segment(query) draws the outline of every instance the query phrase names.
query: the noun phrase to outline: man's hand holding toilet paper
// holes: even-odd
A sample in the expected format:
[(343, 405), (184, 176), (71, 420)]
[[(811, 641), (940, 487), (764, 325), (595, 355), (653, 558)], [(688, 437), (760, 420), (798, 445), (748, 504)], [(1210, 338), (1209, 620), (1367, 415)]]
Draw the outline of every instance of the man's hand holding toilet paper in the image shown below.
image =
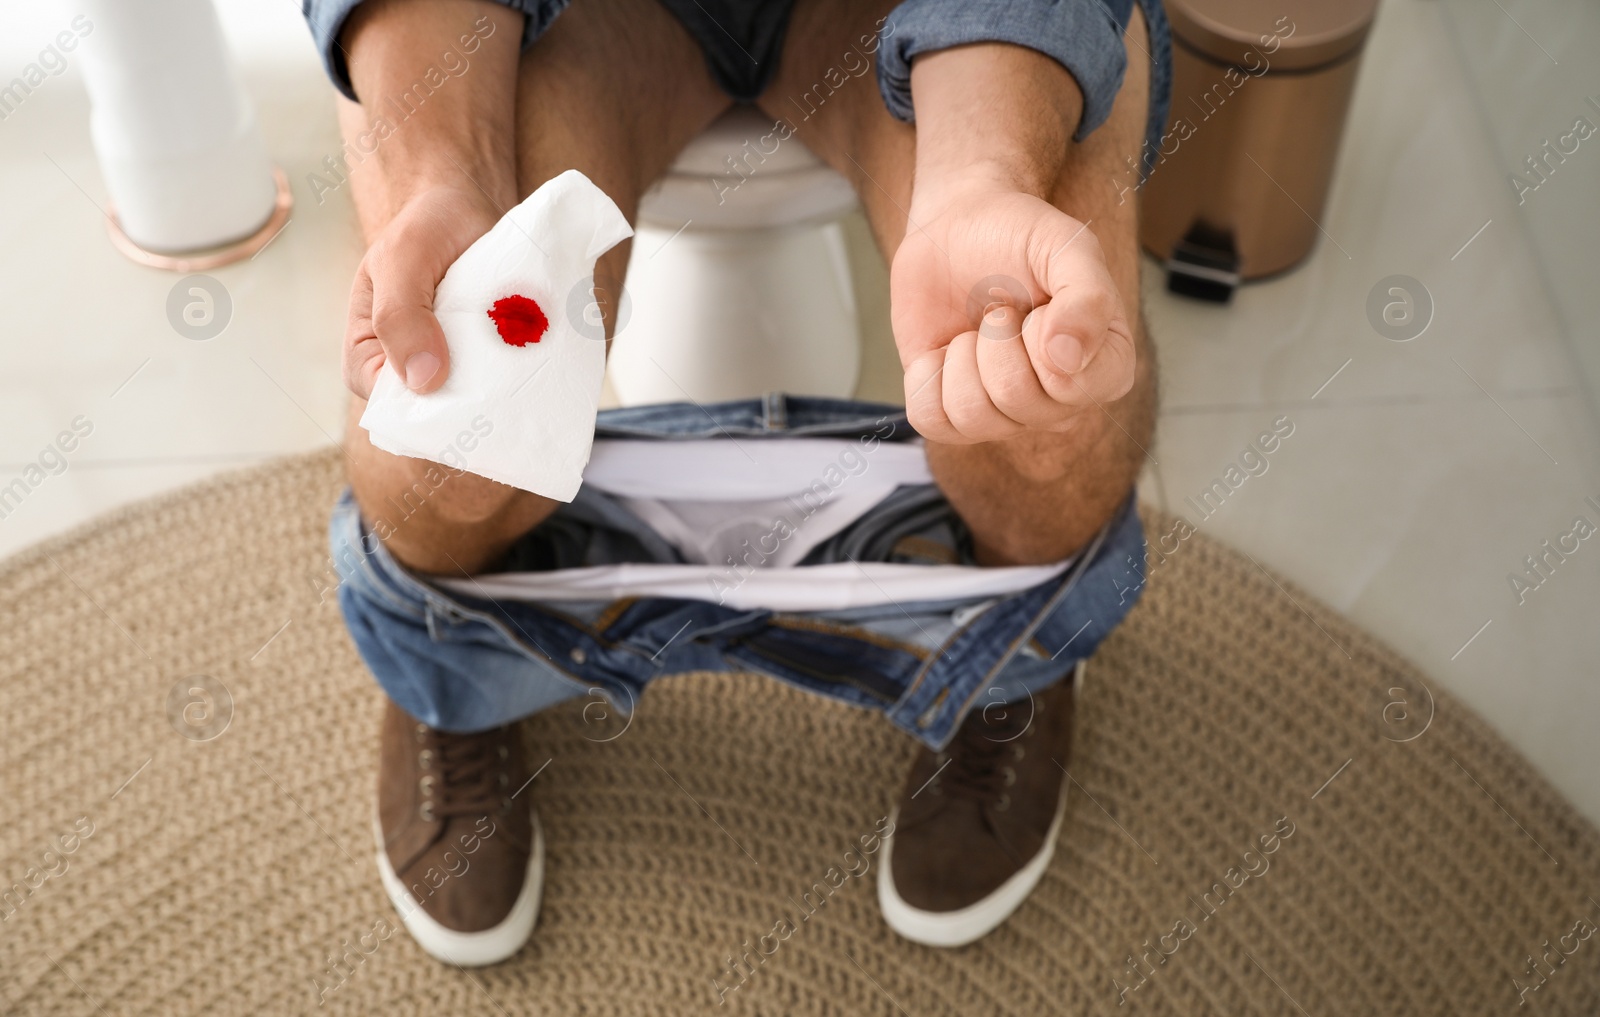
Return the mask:
[[(342, 47), (356, 92), (371, 99), (367, 107), (340, 100), (340, 118), (347, 137), (347, 170), (368, 246), (352, 285), (343, 350), (345, 386), (361, 400), (368, 400), (383, 368), (396, 370), (413, 392), (433, 392), (445, 382), (449, 372), (447, 340), (433, 311), (436, 289), (449, 267), (517, 202), (514, 149), (508, 140), (514, 132), (514, 96), (523, 16), (492, 2), (467, 9), (448, 4), (407, 4), (370, 0), (350, 10)], [(440, 40), (454, 40), (460, 35), (471, 53), (470, 87), (440, 88), (399, 124), (386, 97), (404, 95), (415, 86), (418, 70), (436, 56)]]
[[(374, 280), (370, 330), (352, 315), (350, 355), (375, 341), (389, 370), (377, 369), (361, 422), (376, 447), (397, 454), (438, 461), (556, 501), (571, 501), (579, 489), (592, 444), (605, 363), (605, 342), (582, 322), (597, 260), (633, 232), (615, 203), (578, 170), (567, 170), (540, 186), (447, 264), (431, 297), (420, 283), (441, 267), (443, 255), (419, 255), (410, 267), (410, 288), (391, 294)], [(449, 220), (450, 206), (423, 205), (414, 221), (414, 234), (456, 244), (471, 228)], [(402, 336), (393, 349), (385, 334)], [(384, 252), (403, 266), (405, 255)]]
[[(358, 192), (358, 208), (371, 243), (353, 285), (344, 346), (345, 382), (366, 403), (360, 420), (374, 447), (394, 454), (441, 463), (554, 500), (569, 501), (576, 495), (589, 453), (604, 370), (605, 344), (571, 321), (571, 294), (591, 292), (595, 260), (633, 232), (615, 203), (575, 169), (546, 181), (521, 203), (515, 201), (514, 105), (522, 14), (503, 6), (478, 4), (472, 79), (452, 88), (439, 88), (397, 125), (350, 103), (340, 114), (371, 126), (346, 133), (376, 139), (352, 172), (370, 182)], [(357, 43), (350, 73), (358, 94), (381, 96), (403, 91), (415, 73), (417, 55), (462, 28), (459, 6), (372, 3), (358, 6), (345, 33)]]
[(352, 393), (368, 400), (381, 370), (390, 364), (405, 381), (406, 387), (417, 393), (432, 392), (447, 378), (449, 353), (444, 333), (433, 311), (436, 287), (454, 261), (493, 226), (502, 214), (480, 192), (436, 185), (407, 200), (370, 246), (357, 271), (351, 292), (343, 354), (344, 381)]

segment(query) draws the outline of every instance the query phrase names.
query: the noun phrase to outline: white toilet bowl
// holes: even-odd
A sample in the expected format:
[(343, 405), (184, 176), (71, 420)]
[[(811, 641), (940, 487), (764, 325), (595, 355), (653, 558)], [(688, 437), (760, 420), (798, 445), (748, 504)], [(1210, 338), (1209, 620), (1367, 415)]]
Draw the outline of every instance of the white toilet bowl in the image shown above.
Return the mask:
[(781, 138), (770, 120), (751, 107), (735, 107), (689, 144), (670, 170), (643, 196), (609, 365), (612, 388), (623, 405), (691, 400), (707, 402), (761, 395), (769, 391), (840, 397), (853, 395), (858, 375), (860, 335), (840, 217), (857, 205), (849, 183), (814, 157), (797, 137)]

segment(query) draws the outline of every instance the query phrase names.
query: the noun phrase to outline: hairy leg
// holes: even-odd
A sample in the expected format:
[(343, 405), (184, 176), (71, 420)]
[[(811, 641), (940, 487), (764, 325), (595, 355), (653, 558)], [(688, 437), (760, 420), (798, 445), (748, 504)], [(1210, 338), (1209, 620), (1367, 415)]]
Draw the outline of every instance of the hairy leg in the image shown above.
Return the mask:
[[(632, 223), (640, 195), (670, 164), (682, 147), (730, 104), (708, 75), (699, 49), (675, 19), (652, 0), (609, 0), (603, 4), (576, 4), (564, 12), (520, 61), (516, 98), (517, 189), (521, 197), (568, 168), (582, 171), (609, 195)], [(393, 455), (373, 447), (358, 422), (366, 403), (352, 399), (345, 436), (349, 479), (364, 516), (397, 559), (422, 572), (445, 574), (482, 570), (499, 558), (515, 540), (555, 510), (555, 502), (467, 473), (450, 476), (441, 484), (430, 483), (444, 468), (426, 461)], [(351, 186), (363, 233), (370, 241), (396, 211), (383, 180), (370, 165), (352, 167)], [(609, 337), (615, 304), (605, 296), (620, 292), (630, 245), (625, 242), (604, 256), (596, 267), (597, 295)], [(347, 139), (367, 129), (366, 116), (358, 105), (341, 100), (340, 121)]]
[[(1133, 485), (1152, 440), (1156, 400), (1154, 358), (1138, 307), (1139, 256), (1135, 202), (1122, 195), (1129, 159), (1138, 160), (1147, 116), (1149, 71), (1145, 25), (1136, 7), (1126, 38), (1128, 69), (1109, 120), (1082, 142), (1073, 142), (1050, 199), (1057, 208), (1088, 224), (1100, 244), (1134, 330), (1138, 365), (1134, 387), (1123, 397), (1086, 411), (1078, 426), (1064, 433), (1031, 431), (1011, 439), (972, 445), (928, 444), (928, 459), (938, 484), (972, 530), (980, 562), (992, 565), (1056, 561), (1084, 546), (1122, 502)], [(858, 5), (839, 0), (801, 0), (789, 30), (780, 72), (759, 103), (770, 115), (788, 120), (804, 143), (854, 184), (884, 257), (891, 262), (908, 230), (919, 228), (908, 221), (916, 159), (915, 127), (895, 121), (884, 107), (871, 74), (849, 79), (818, 105), (818, 85), (893, 4)]]

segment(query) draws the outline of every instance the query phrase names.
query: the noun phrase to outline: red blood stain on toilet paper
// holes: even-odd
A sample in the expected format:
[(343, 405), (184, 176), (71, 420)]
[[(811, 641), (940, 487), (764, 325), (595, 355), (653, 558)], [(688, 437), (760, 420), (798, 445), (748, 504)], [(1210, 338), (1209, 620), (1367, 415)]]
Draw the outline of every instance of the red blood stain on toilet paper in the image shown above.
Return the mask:
[(531, 299), (520, 295), (513, 295), (496, 301), (486, 313), (495, 323), (499, 335), (506, 344), (519, 347), (539, 342), (548, 328), (548, 319), (537, 303)]

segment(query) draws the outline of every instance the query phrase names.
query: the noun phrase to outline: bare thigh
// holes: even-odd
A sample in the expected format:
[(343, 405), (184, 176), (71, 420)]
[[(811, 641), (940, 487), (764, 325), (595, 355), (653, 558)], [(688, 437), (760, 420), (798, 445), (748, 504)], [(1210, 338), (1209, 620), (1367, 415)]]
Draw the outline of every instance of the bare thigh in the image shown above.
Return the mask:
[[(653, 0), (610, 0), (572, 5), (521, 59), (516, 97), (517, 181), (521, 197), (568, 168), (583, 171), (634, 221), (640, 195), (665, 170), (685, 145), (730, 104), (707, 73), (701, 52), (680, 24)], [(453, 475), (436, 487), (424, 477), (439, 466), (375, 449), (358, 423), (365, 401), (351, 400), (345, 438), (350, 482), (364, 517), (400, 561), (425, 573), (478, 571), (503, 555), (512, 542), (552, 512), (557, 503), (471, 474)], [(352, 172), (352, 188), (364, 235), (370, 239), (393, 214), (381, 181)], [(597, 291), (609, 336), (614, 303), (605, 296), (620, 291), (630, 245), (625, 242), (604, 256), (596, 268)], [(341, 104), (341, 125), (347, 135), (367, 128), (360, 107), (347, 102)]]
[[(1136, 202), (1119, 193), (1130, 159), (1137, 160), (1143, 141), (1148, 105), (1149, 62), (1144, 21), (1136, 6), (1125, 41), (1128, 55), (1126, 78), (1107, 122), (1072, 147), (1050, 201), (1085, 223), (1098, 237), (1135, 329), (1139, 366), (1136, 384), (1126, 396), (1091, 413), (1082, 426), (1065, 434), (1031, 433), (1003, 442), (960, 446), (928, 444), (929, 464), (938, 484), (972, 531), (980, 560), (986, 564), (1055, 561), (1084, 546), (1128, 496), (1151, 444), (1156, 400), (1154, 358), (1139, 310), (1139, 257)], [(760, 103), (764, 110), (793, 124), (797, 138), (853, 183), (883, 256), (891, 262), (907, 229), (915, 162), (915, 127), (892, 119), (881, 100), (873, 73), (848, 79), (819, 105), (818, 83), (851, 58), (845, 56), (895, 4), (890, 0), (864, 4), (843, 0), (799, 0), (788, 32), (780, 70)]]

